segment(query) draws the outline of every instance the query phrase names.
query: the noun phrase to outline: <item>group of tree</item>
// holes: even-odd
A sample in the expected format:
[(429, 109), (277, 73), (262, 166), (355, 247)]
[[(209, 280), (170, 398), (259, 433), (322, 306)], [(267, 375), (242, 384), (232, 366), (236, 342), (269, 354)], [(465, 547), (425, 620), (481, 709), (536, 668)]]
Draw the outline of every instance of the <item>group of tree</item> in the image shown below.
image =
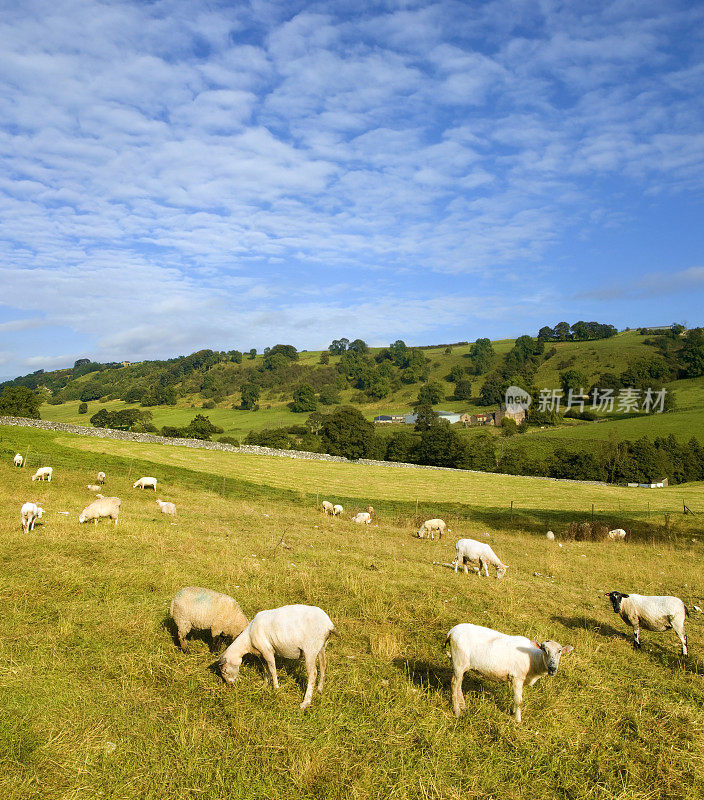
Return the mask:
[(93, 427), (100, 428), (107, 428), (121, 430), (148, 432), (156, 432), (157, 428), (152, 423), (152, 412), (138, 409), (124, 409), (112, 411), (102, 408), (97, 413), (90, 417), (90, 422)]
[(161, 430), (161, 435), (173, 438), (187, 438), (198, 439), (208, 441), (213, 435), (223, 433), (223, 428), (214, 425), (208, 417), (200, 414), (197, 414), (186, 427), (163, 426)]
[(0, 416), (5, 416), (22, 417), (36, 419), (40, 419), (39, 409), (43, 400), (38, 393), (25, 386), (5, 386), (0, 393)]
[(578, 321), (572, 325), (566, 322), (560, 322), (553, 328), (546, 326), (542, 327), (538, 333), (538, 340), (545, 342), (585, 341), (609, 338), (616, 335), (618, 331), (614, 325), (595, 322)]

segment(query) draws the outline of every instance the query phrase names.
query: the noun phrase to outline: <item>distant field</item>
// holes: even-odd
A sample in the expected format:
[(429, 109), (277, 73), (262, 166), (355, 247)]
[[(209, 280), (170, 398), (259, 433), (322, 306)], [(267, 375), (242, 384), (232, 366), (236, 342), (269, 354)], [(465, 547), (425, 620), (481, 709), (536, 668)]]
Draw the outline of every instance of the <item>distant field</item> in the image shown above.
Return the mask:
[[(625, 624), (612, 613), (603, 593), (613, 589), (680, 595), (690, 607), (704, 605), (701, 565), (704, 545), (698, 535), (625, 544), (557, 543), (521, 532), (518, 524), (493, 531), (488, 541), (511, 568), (502, 581), (455, 574), (440, 564), (451, 561), (456, 534), (482, 535), (488, 529), (479, 514), (515, 495), (526, 505), (578, 510), (591, 498), (642, 504), (646, 496), (674, 509), (680, 496), (702, 509), (702, 485), (650, 492), (490, 476), (296, 461), (98, 440), (7, 426), (0, 429), (0, 555), (3, 565), (0, 626), (0, 796), (25, 800), (132, 799), (335, 800), (600, 799), (685, 800), (704, 796), (704, 632), (699, 614), (688, 618), (690, 657), (680, 657), (675, 634), (641, 632), (642, 650), (633, 652)], [(223, 685), (205, 640), (193, 637), (188, 655), (174, 647), (168, 617), (169, 600), (185, 585), (208, 586), (235, 596), (250, 617), (259, 609), (300, 602), (324, 607), (342, 635), (329, 643), (327, 685), (308, 713), (299, 710), (305, 676), (300, 663), (277, 660), (281, 689), (275, 695), (257, 659), (245, 660), (237, 686)], [(469, 676), (464, 683), (468, 712), (457, 721), (450, 712), (450, 665), (442, 646), (448, 630), (459, 622), (476, 622), (504, 631), (574, 645), (555, 676), (525, 690), (522, 726), (510, 719), (508, 688)], [(441, 498), (456, 498), (468, 512), (448, 541), (414, 540), (412, 521), (384, 505), (384, 496), (407, 508), (414, 498), (442, 510)], [(108, 474), (106, 491), (123, 499), (120, 524), (78, 525), (77, 514), (93, 495), (84, 488), (101, 465)], [(371, 526), (353, 526), (348, 517), (327, 520), (313, 506), (315, 486), (361, 504), (380, 497), (378, 522)], [(154, 493), (130, 488), (142, 469), (159, 477), (159, 497), (176, 501), (180, 513), (175, 523), (157, 513)], [(11, 454), (29, 449), (30, 462), (48, 461), (57, 468), (53, 483), (30, 483), (31, 470), (12, 467)], [(30, 535), (20, 532), (19, 507), (28, 498), (42, 503), (47, 515)]]

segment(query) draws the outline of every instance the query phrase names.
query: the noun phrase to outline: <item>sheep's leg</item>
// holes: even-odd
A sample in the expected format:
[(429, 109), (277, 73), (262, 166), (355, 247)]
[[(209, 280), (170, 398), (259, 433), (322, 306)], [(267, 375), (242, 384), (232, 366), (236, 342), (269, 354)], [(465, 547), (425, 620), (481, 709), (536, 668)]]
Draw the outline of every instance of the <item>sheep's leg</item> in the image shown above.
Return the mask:
[(211, 652), (216, 652), (219, 650), (222, 640), (222, 633), (220, 632), (216, 633), (214, 629), (211, 629)]
[(454, 570), (455, 574), (457, 574), (459, 565), (459, 563), (458, 559), (455, 559), (454, 564)]
[(310, 707), (311, 703), (314, 686), (317, 678), (316, 653), (311, 654), (305, 653), (306, 668), (308, 679), (307, 686), (303, 701), (299, 707), (304, 710)]
[(319, 678), (317, 688), (318, 693), (322, 694), (324, 688), (326, 668), (326, 644), (324, 644), (318, 654)]
[(635, 648), (641, 648), (641, 643), (639, 637), (639, 625), (637, 624), (633, 626), (633, 633), (634, 639), (633, 644)]
[(178, 630), (178, 639), (180, 647), (183, 652), (188, 652), (188, 642), (186, 641), (186, 637), (191, 630), (190, 626), (183, 628), (182, 629), (179, 625)]
[(512, 677), (510, 681), (512, 686), (513, 696), (513, 704), (512, 713), (518, 723), (521, 723), (521, 707), (523, 696), (523, 682), (515, 677)]
[(453, 711), (454, 715), (457, 717), (461, 716), (462, 711), (466, 709), (466, 705), (462, 690), (462, 684), (464, 675), (464, 671), (460, 671), (454, 670), (451, 683), (451, 691)]
[(278, 690), (279, 686), (274, 655), (273, 650), (266, 652), (260, 652), (265, 661), (269, 670), (272, 680), (274, 690)]
[(679, 629), (675, 629), (680, 640), (682, 645), (682, 656), (688, 656), (687, 639), (684, 624), (682, 624)]

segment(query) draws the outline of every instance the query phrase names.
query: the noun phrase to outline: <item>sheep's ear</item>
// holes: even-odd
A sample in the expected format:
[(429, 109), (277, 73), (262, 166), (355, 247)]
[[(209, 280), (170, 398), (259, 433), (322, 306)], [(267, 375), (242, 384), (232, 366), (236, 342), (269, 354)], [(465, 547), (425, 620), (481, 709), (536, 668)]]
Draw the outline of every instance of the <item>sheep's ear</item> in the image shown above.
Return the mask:
[(573, 646), (569, 645), (568, 645), (561, 647), (561, 653), (562, 655), (566, 655), (568, 654), (574, 650)]
[(539, 649), (542, 649), (541, 643), (540, 643), (535, 640), (531, 640), (531, 644), (535, 647)]

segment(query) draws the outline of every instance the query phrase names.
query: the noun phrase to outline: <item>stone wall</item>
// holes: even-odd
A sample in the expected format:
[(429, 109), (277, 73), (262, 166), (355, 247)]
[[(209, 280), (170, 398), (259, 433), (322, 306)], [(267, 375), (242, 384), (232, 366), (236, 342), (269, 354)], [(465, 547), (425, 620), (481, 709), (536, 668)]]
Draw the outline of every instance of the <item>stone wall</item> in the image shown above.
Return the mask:
[[(400, 468), (447, 471), (464, 473), (469, 472), (492, 475), (496, 473), (483, 473), (478, 471), (396, 462), (381, 461), (366, 459), (352, 460), (323, 453), (277, 449), (253, 445), (242, 445), (238, 447), (229, 444), (195, 439), (173, 438), (144, 433), (140, 433), (101, 428), (95, 428), (71, 424), (24, 418), (0, 416), (0, 425), (28, 427), (93, 437), (171, 446), (182, 446), (194, 448), (249, 454), (265, 455), (297, 459), (360, 464)], [(530, 476), (537, 480), (541, 480), (596, 485), (607, 485), (596, 481), (577, 481), (537, 476)], [(517, 478), (524, 477), (504, 474), (505, 478)]]

